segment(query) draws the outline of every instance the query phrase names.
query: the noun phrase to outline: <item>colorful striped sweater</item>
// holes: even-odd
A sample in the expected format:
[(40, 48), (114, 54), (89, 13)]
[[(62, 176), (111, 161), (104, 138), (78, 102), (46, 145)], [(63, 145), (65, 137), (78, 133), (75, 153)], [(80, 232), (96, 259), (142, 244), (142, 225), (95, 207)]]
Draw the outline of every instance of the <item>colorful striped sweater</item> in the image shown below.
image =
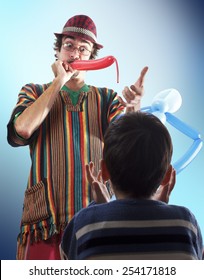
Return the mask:
[(203, 248), (201, 232), (194, 215), (185, 207), (170, 205), (159, 201), (149, 200), (116, 200), (105, 204), (93, 205), (81, 210), (70, 222), (64, 232), (61, 245), (62, 258), (71, 260), (98, 259), (109, 260), (120, 259), (136, 259), (140, 260), (149, 259), (165, 260), (186, 259), (193, 260), (202, 259), (202, 254)]
[(50, 83), (41, 85), (37, 84), (27, 84), (20, 90), (18, 101), (8, 125), (8, 140), (9, 144), (15, 147), (20, 146), (29, 145), (31, 160), (31, 167), (24, 199), (23, 212), (21, 224), (21, 231), (19, 235), (19, 239), (22, 243), (26, 242), (27, 233), (31, 233), (31, 240), (35, 241), (43, 239), (45, 240), (65, 227), (74, 214), (82, 208), (87, 206), (91, 199), (90, 189), (86, 178), (85, 169), (85, 165), (90, 161), (94, 162), (98, 171), (102, 155), (103, 139), (108, 124), (114, 120), (124, 109), (120, 104), (117, 98), (117, 94), (112, 90), (107, 88), (98, 88), (90, 86), (88, 92), (80, 92), (77, 104), (73, 105), (72, 100), (68, 92), (62, 89), (59, 93), (50, 112), (42, 124), (34, 134), (27, 140), (21, 138), (16, 134), (13, 123), (16, 115), (22, 112), (29, 106), (49, 87)]

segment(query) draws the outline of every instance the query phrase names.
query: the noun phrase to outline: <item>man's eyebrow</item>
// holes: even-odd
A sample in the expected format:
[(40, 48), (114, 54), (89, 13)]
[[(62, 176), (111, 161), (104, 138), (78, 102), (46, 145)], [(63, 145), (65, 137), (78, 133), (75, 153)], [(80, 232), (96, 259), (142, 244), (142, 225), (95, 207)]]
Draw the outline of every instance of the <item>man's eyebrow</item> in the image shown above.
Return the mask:
[(90, 42), (83, 39), (82, 38), (81, 42), (86, 43), (91, 46)]

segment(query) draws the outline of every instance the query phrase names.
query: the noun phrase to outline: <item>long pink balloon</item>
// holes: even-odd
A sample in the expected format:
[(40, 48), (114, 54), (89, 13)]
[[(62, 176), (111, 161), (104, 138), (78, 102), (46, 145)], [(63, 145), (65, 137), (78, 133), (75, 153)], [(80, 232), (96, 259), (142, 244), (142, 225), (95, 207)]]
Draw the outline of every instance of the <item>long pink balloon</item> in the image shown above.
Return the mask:
[(107, 56), (105, 57), (100, 59), (90, 60), (77, 60), (71, 63), (72, 68), (76, 70), (97, 70), (109, 67), (110, 66), (115, 62), (116, 63), (117, 79), (117, 83), (119, 83), (119, 70), (118, 63), (115, 57), (113, 56)]

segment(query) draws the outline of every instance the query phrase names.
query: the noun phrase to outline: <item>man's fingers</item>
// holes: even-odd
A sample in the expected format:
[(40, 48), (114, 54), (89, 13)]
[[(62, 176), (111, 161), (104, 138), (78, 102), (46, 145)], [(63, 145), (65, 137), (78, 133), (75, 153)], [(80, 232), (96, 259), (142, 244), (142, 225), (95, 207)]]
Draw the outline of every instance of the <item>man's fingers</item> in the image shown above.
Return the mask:
[(125, 87), (123, 91), (122, 92), (122, 93), (124, 97), (127, 101), (129, 104), (130, 101), (134, 99), (135, 95), (136, 94), (132, 94), (134, 93), (130, 91), (128, 87)]
[(134, 85), (137, 87), (137, 86), (142, 87), (143, 85), (145, 76), (148, 70), (148, 67), (147, 66), (143, 68), (140, 74), (140, 77), (139, 78)]
[(119, 96), (118, 95), (118, 99), (121, 105), (124, 105), (122, 106), (126, 107), (127, 103)]
[(138, 99), (140, 97), (142, 97), (143, 93), (143, 86), (139, 87), (135, 86), (136, 85), (131, 85), (130, 87), (132, 91), (135, 91), (133, 92), (137, 95)]
[(143, 86), (144, 79), (146, 74), (148, 70), (148, 69), (147, 65), (146, 68), (145, 66), (141, 72), (141, 84), (139, 85)]

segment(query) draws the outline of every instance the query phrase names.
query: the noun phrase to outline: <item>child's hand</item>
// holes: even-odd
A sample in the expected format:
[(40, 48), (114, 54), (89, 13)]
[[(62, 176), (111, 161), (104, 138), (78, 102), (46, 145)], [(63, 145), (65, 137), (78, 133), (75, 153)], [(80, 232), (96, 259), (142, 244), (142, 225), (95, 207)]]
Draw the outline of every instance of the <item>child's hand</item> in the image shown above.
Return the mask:
[(89, 182), (91, 186), (92, 196), (94, 201), (99, 204), (101, 203), (105, 203), (110, 201), (110, 195), (106, 186), (106, 182), (103, 181), (101, 174), (101, 170), (100, 169), (97, 175), (98, 176), (94, 176), (94, 164), (95, 163), (91, 162), (90, 163), (86, 165), (86, 171), (88, 182)]

